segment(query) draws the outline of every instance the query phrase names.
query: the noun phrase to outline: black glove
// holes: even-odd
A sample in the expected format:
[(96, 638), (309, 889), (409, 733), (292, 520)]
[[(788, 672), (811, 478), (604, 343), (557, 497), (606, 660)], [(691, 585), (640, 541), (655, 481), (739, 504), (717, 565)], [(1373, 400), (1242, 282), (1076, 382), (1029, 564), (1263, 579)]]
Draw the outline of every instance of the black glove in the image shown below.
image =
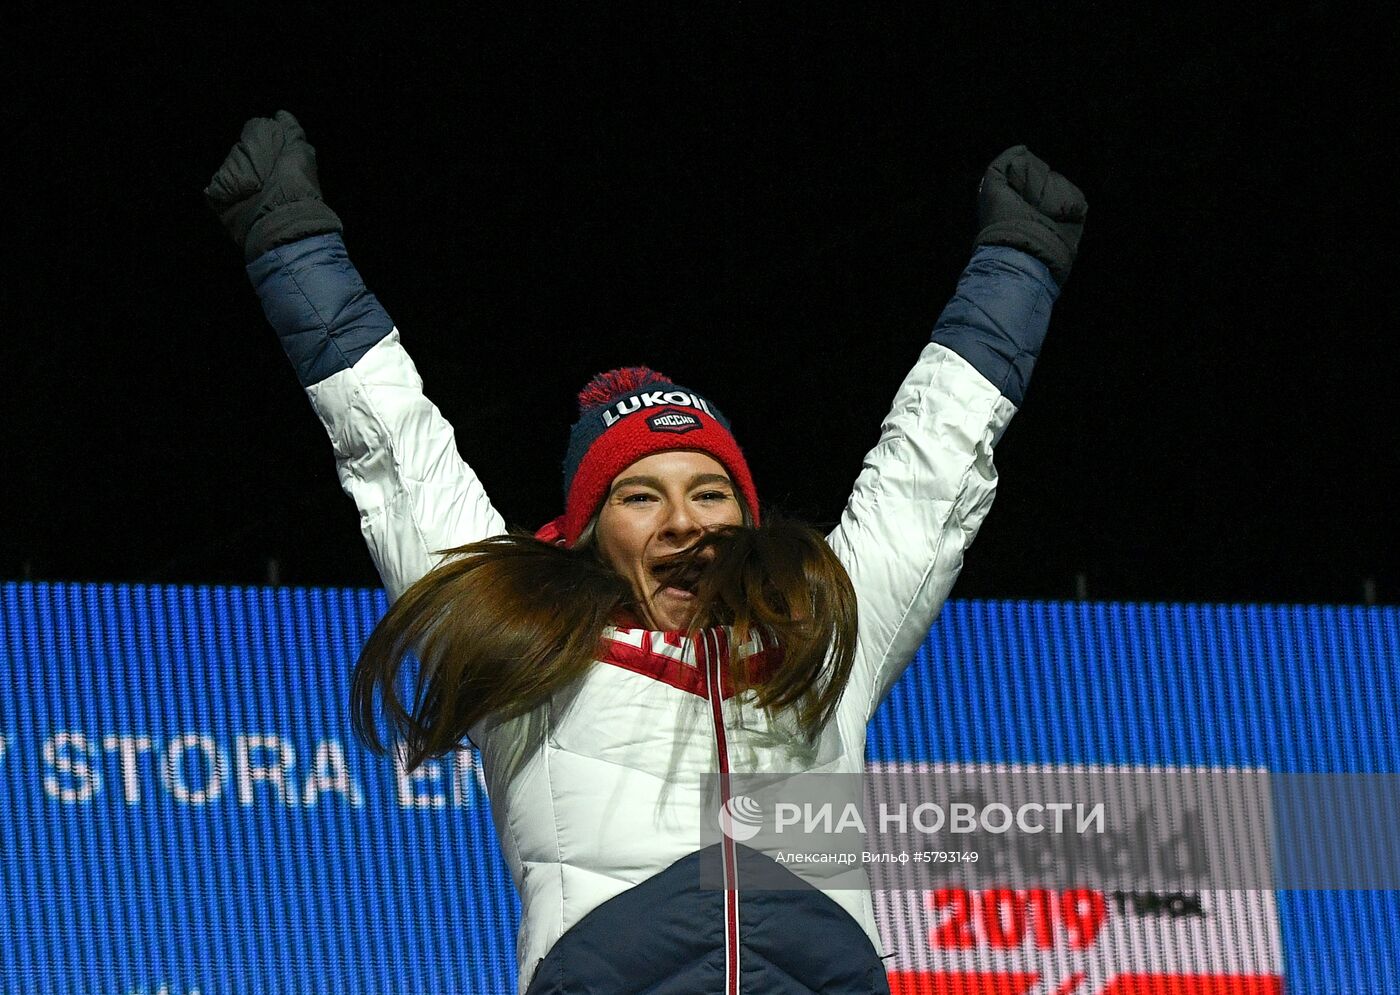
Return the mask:
[(339, 218), (321, 199), (314, 148), (306, 141), (303, 129), (291, 113), (279, 109), (274, 118), (254, 118), (245, 123), (239, 142), (234, 145), (203, 194), (249, 263), (273, 247), (313, 235), (343, 231)]
[(978, 212), (979, 230), (974, 245), (1004, 245), (1024, 251), (1046, 264), (1059, 285), (1064, 286), (1076, 256), (1088, 205), (1082, 192), (1064, 176), (1053, 171), (1022, 144), (1006, 150), (990, 164), (980, 183)]

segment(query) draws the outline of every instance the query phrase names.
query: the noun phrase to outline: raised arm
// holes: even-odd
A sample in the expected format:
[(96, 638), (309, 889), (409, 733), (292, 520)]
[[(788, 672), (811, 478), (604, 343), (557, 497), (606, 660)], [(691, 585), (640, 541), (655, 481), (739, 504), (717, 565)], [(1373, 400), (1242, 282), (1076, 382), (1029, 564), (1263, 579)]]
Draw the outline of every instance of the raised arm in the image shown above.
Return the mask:
[(332, 443), (341, 485), (359, 507), (362, 532), (391, 600), (438, 563), (440, 551), (504, 532), (504, 525), (473, 471), (458, 455), (452, 428), (423, 393), (421, 381), (385, 309), (367, 289), (346, 253), (338, 217), (321, 201), (314, 154), (294, 116), (282, 110), (274, 118), (252, 119), (204, 193), (236, 243), (244, 250), (248, 274), (270, 321)]
[(980, 230), (975, 251), (920, 357), (898, 391), (875, 447), (868, 453), (844, 513), (828, 541), (849, 572), (858, 598), (859, 632), (857, 655), (841, 710), (856, 735), (909, 664), (948, 595), (993, 498), (997, 481), (992, 450), (1020, 404), (1048, 325), (1051, 309), (1073, 261), (1086, 209), (1082, 193), (1020, 145), (1004, 153), (989, 168), (980, 189)]

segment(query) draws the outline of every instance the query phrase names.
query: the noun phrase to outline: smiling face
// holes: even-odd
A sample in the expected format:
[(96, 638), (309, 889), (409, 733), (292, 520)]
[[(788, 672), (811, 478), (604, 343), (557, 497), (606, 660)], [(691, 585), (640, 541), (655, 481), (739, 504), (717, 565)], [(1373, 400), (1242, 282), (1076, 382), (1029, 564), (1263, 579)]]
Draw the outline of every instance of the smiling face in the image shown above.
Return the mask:
[(670, 451), (653, 454), (630, 465), (613, 480), (599, 514), (595, 533), (600, 556), (632, 586), (647, 625), (658, 630), (687, 629), (696, 612), (695, 595), (687, 590), (665, 585), (655, 572), (656, 563), (693, 545), (707, 528), (744, 523), (741, 499), (724, 466), (707, 454), (693, 451)]

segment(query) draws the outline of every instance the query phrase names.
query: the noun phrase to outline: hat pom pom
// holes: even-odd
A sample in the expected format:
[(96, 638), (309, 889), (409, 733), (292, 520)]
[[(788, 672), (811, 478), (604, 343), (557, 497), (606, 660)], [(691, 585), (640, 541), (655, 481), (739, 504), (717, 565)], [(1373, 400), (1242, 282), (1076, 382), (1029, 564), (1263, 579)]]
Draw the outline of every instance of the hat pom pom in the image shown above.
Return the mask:
[(597, 375), (578, 393), (580, 414), (595, 407), (611, 404), (617, 399), (651, 385), (673, 385), (668, 376), (641, 366), (615, 369)]

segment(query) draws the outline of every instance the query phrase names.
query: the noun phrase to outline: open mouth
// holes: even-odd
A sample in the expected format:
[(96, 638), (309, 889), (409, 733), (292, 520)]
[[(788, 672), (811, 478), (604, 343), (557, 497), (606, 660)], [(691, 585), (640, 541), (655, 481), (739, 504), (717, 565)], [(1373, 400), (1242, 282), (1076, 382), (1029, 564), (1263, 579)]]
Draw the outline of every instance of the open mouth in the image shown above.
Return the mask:
[(713, 559), (712, 555), (704, 559), (683, 557), (678, 560), (673, 558), (653, 565), (652, 573), (659, 585), (658, 593), (667, 592), (690, 597), (694, 597), (704, 570), (709, 561)]

